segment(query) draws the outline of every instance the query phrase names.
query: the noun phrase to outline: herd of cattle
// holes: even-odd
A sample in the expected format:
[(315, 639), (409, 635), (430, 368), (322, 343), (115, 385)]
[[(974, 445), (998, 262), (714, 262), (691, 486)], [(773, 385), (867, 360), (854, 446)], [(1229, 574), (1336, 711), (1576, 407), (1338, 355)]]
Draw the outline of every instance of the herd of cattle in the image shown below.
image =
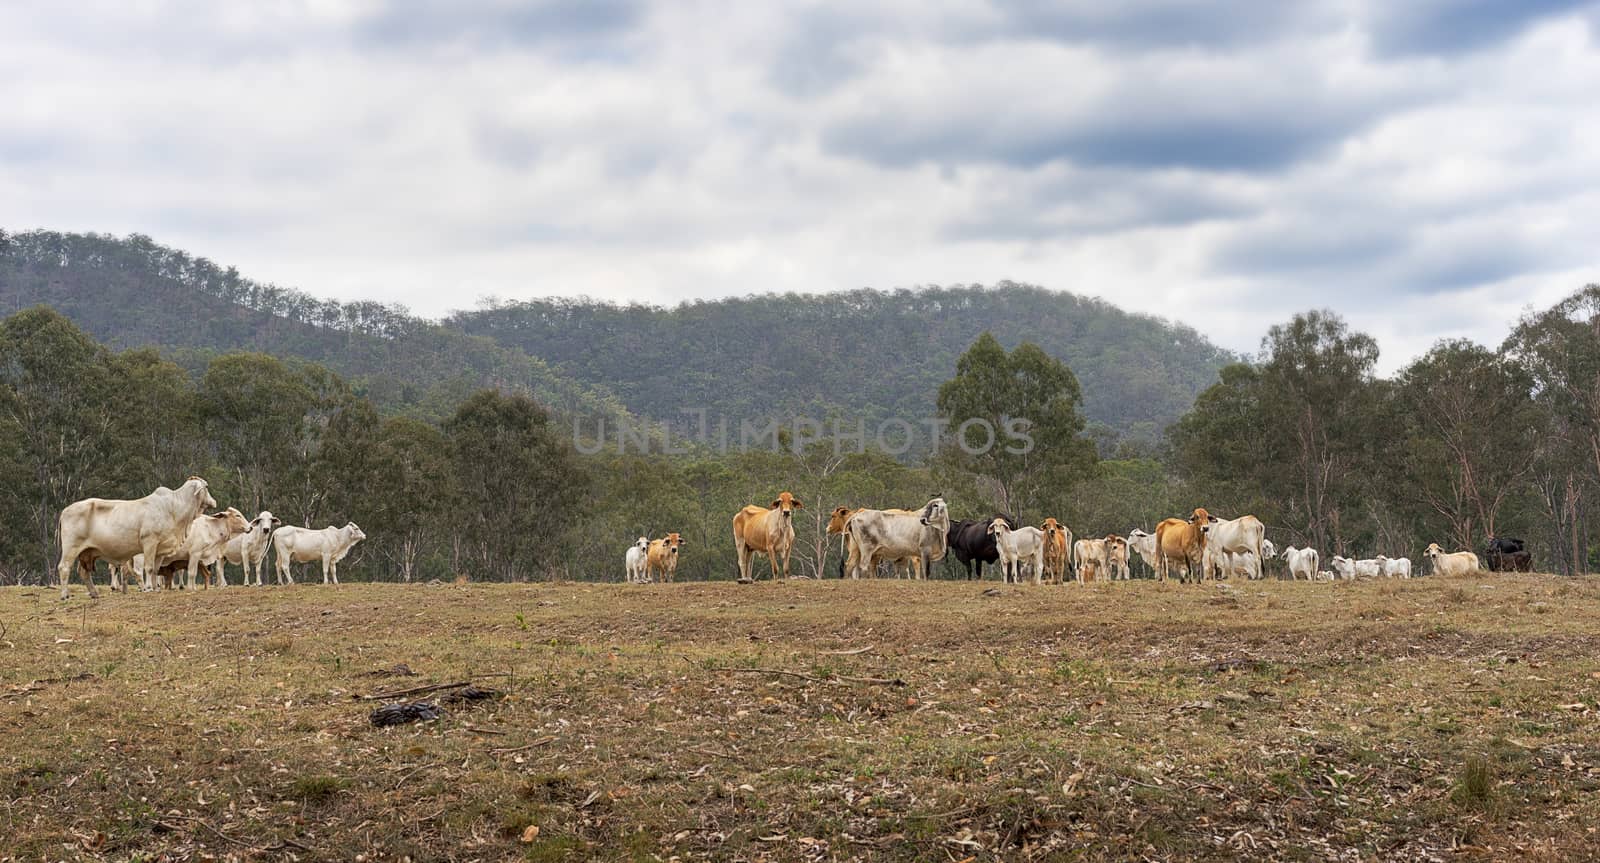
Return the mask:
[[(1264, 578), (1266, 561), (1282, 557), (1290, 579), (1325, 580), (1386, 577), (1409, 578), (1413, 576), (1411, 559), (1381, 555), (1368, 559), (1330, 558), (1324, 570), (1317, 549), (1289, 546), (1280, 553), (1265, 535), (1265, 525), (1252, 514), (1225, 521), (1198, 507), (1186, 518), (1166, 518), (1151, 534), (1136, 528), (1125, 537), (1117, 534), (1074, 540), (1071, 530), (1052, 517), (1037, 526), (1019, 526), (1005, 514), (985, 520), (950, 520), (947, 502), (938, 495), (918, 510), (835, 508), (826, 533), (841, 535), (840, 577), (874, 575), (880, 565), (909, 578), (925, 578), (931, 564), (952, 554), (970, 578), (982, 578), (984, 563), (997, 564), (1005, 582), (1060, 583), (1071, 575), (1077, 582), (1130, 579), (1130, 549), (1163, 581), (1173, 574), (1183, 581), (1242, 576), (1252, 579)], [(785, 490), (767, 507), (748, 505), (735, 515), (732, 524), (741, 582), (752, 581), (751, 560), (757, 554), (768, 556), (774, 578), (787, 578), (795, 537), (793, 515), (804, 504)], [(652, 541), (642, 535), (624, 556), (627, 582), (672, 581), (683, 540), (677, 532)], [(1521, 540), (1492, 538), (1485, 556), (1492, 570), (1532, 571), (1532, 559)], [(1481, 569), (1479, 555), (1469, 551), (1447, 553), (1434, 542), (1424, 552), (1435, 573), (1456, 576)]]
[(155, 590), (158, 578), (170, 590), (174, 574), (184, 572), (183, 585), (193, 589), (200, 574), (208, 587), (212, 582), (211, 566), (215, 566), (218, 587), (227, 587), (224, 571), (228, 562), (244, 567), (244, 584), (263, 585), (262, 570), (269, 546), (274, 550), (278, 584), (294, 584), (290, 564), (322, 561), (323, 583), (338, 583), (337, 565), (365, 535), (356, 523), (319, 529), (285, 526), (267, 510), (249, 521), (234, 507), (212, 515), (205, 512), (217, 506), (204, 479), (192, 476), (176, 490), (163, 487), (137, 500), (84, 499), (67, 506), (60, 514), (61, 557), (57, 569), (63, 599), (69, 598), (71, 570), (76, 565), (92, 597), (99, 596), (92, 578), (97, 561), (104, 559), (111, 567), (112, 589), (126, 591), (130, 581), (136, 581), (142, 590)]
[[(1252, 514), (1225, 521), (1198, 507), (1187, 518), (1167, 518), (1151, 534), (1142, 530), (1074, 540), (1071, 530), (1054, 518), (1023, 527), (1004, 514), (977, 521), (951, 521), (946, 500), (937, 495), (918, 510), (835, 508), (826, 532), (842, 536), (841, 578), (875, 574), (880, 564), (911, 578), (925, 578), (932, 564), (952, 554), (970, 578), (982, 578), (984, 563), (997, 564), (1006, 582), (1124, 580), (1130, 578), (1130, 549), (1164, 582), (1172, 574), (1184, 581), (1232, 577), (1263, 578), (1266, 561), (1281, 557), (1291, 579), (1326, 580), (1366, 577), (1412, 577), (1411, 560), (1382, 556), (1360, 561), (1334, 555), (1324, 571), (1317, 549), (1289, 547), (1279, 553), (1265, 535), (1265, 526)], [(248, 520), (234, 507), (207, 515), (217, 505), (204, 479), (191, 477), (177, 489), (162, 487), (139, 500), (82, 499), (60, 513), (61, 556), (57, 568), (63, 600), (69, 596), (72, 569), (76, 566), (93, 598), (98, 596), (92, 575), (99, 559), (111, 565), (113, 590), (126, 591), (131, 581), (144, 590), (173, 587), (173, 575), (183, 572), (182, 585), (194, 589), (199, 576), (209, 588), (214, 565), (218, 587), (226, 587), (225, 568), (229, 562), (243, 567), (243, 584), (264, 585), (262, 571), (269, 546), (275, 553), (277, 584), (293, 584), (291, 564), (321, 561), (324, 583), (338, 583), (337, 565), (365, 535), (357, 524), (319, 529), (285, 526), (267, 510)], [(767, 507), (748, 505), (734, 516), (732, 524), (741, 582), (752, 582), (752, 559), (759, 554), (768, 557), (774, 578), (787, 578), (795, 540), (794, 515), (804, 504), (785, 490)], [(685, 540), (677, 532), (652, 541), (642, 535), (625, 555), (627, 582), (672, 581)], [(1532, 571), (1532, 557), (1519, 539), (1492, 539), (1484, 556), (1492, 570)], [(1437, 575), (1463, 574), (1481, 569), (1479, 555), (1469, 551), (1446, 553), (1434, 542), (1424, 553)]]

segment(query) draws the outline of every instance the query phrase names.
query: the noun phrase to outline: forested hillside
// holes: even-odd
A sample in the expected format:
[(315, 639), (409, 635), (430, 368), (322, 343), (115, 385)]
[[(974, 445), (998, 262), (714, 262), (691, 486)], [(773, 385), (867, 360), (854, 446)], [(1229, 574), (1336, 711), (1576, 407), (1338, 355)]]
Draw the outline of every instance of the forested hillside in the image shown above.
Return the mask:
[(1102, 301), (1025, 285), (1002, 283), (996, 286), (937, 287), (814, 295), (772, 295), (687, 303), (673, 308), (611, 305), (579, 300), (541, 300), (505, 303), (455, 315), (446, 322), (468, 333), (489, 336), (540, 357), (581, 382), (604, 382), (636, 413), (666, 419), (678, 417), (681, 407), (701, 407), (732, 418), (789, 415), (820, 416), (835, 408), (852, 418), (925, 417), (959, 356), (985, 330), (1008, 348), (1028, 340), (1068, 364), (1082, 386), (1086, 417), (1124, 437), (1152, 443), (1216, 378), (1216, 371), (1233, 358), (1189, 329), (1124, 311)]
[(483, 386), (526, 392), (557, 411), (587, 416), (623, 414), (622, 406), (602, 388), (579, 385), (523, 352), (412, 316), (404, 308), (373, 302), (343, 303), (318, 299), (300, 291), (252, 281), (234, 270), (134, 234), (124, 240), (105, 235), (39, 231), (0, 236), (0, 317), (41, 303), (60, 311), (97, 340), (113, 348), (156, 347), (195, 373), (219, 352), (254, 351), (320, 363), (338, 372), (387, 411), (438, 420), (449, 413), (464, 396)]
[(1015, 284), (813, 295), (788, 295), (694, 302), (671, 308), (552, 299), (494, 305), (432, 323), (400, 307), (372, 302), (341, 303), (245, 278), (235, 270), (136, 235), (125, 238), (37, 231), (8, 236), (0, 253), (0, 314), (43, 303), (60, 311), (111, 348), (154, 346), (195, 372), (215, 353), (244, 350), (315, 361), (338, 372), (385, 410), (439, 420), (477, 386), (524, 390), (561, 414), (642, 416), (682, 422), (684, 408), (702, 408), (733, 421), (792, 416), (919, 420), (931, 415), (939, 384), (950, 376), (957, 356), (986, 330), (1008, 348), (1029, 340), (1069, 365), (1082, 383), (1085, 413), (1099, 439), (1127, 438), (1153, 444), (1231, 357), (1191, 330), (1127, 312), (1097, 300)]

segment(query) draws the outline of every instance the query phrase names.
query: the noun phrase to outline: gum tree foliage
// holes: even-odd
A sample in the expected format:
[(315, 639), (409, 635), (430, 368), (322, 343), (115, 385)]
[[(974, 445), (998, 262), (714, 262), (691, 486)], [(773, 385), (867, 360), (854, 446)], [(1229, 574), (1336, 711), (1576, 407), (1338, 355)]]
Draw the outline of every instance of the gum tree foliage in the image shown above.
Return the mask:
[(461, 503), (458, 533), (462, 543), (459, 566), (480, 578), (514, 581), (546, 576), (563, 564), (564, 542), (581, 526), (587, 513), (587, 474), (578, 460), (567, 431), (551, 424), (548, 413), (528, 396), (484, 390), (468, 398), (442, 427), (449, 441)]
[[(941, 459), (953, 470), (984, 478), (993, 505), (1024, 520), (1032, 520), (1045, 497), (1058, 498), (1093, 473), (1096, 457), (1093, 442), (1083, 435), (1086, 422), (1078, 410), (1083, 398), (1073, 371), (1035, 345), (1025, 342), (1008, 353), (992, 335), (984, 332), (956, 362), (955, 376), (939, 388), (938, 414), (948, 422), (949, 439), (941, 449)], [(1024, 430), (1031, 442), (1012, 435), (1015, 430)]]

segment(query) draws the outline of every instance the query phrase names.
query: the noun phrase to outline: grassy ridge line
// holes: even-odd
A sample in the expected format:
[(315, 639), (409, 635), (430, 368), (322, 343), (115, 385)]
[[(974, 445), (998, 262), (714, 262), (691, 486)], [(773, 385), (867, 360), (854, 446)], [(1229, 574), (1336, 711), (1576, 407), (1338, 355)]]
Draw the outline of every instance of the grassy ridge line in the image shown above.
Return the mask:
[[(1596, 664), (1591, 634), (1600, 622), (1600, 584), (1541, 576), (1323, 584), (1272, 582), (1199, 587), (1143, 582), (1055, 588), (1004, 587), (996, 598), (967, 583), (811, 582), (754, 585), (357, 585), (131, 596), (59, 605), (48, 590), (0, 590), (0, 703), (13, 732), (0, 739), (0, 777), (17, 803), (0, 811), (0, 835), (23, 837), (0, 857), (114, 859), (306, 846), (314, 859), (669, 859), (1005, 859), (1081, 855), (1089, 859), (1447, 858), (1458, 855), (1593, 860), (1600, 795)], [(509, 691), (505, 700), (424, 725), (372, 730), (355, 695), (468, 678)], [(421, 673), (413, 679), (368, 676), (399, 662)], [(904, 679), (903, 688), (844, 679)]]

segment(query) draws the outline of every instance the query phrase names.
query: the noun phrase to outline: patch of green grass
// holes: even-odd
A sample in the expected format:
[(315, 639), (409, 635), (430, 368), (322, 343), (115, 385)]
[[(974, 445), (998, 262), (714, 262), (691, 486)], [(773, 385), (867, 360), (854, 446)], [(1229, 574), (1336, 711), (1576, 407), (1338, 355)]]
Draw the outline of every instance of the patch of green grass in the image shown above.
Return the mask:
[(346, 782), (341, 778), (329, 775), (313, 775), (296, 778), (291, 785), (287, 796), (309, 804), (320, 804), (330, 800), (346, 787)]
[(1450, 796), (1451, 801), (1460, 807), (1484, 809), (1490, 808), (1496, 798), (1494, 775), (1489, 761), (1481, 756), (1471, 756), (1465, 762), (1455, 783)]

